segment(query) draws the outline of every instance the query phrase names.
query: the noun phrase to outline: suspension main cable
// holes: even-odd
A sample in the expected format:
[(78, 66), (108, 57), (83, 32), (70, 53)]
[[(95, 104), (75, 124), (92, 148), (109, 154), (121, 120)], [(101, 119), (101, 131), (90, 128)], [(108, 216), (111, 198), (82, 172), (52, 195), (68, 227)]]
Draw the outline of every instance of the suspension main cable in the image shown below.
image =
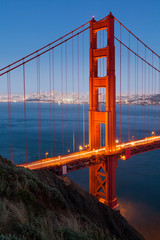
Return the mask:
[(115, 20), (122, 26), (134, 37), (142, 44), (155, 55), (159, 58), (160, 58), (160, 56), (156, 53), (149, 47), (141, 40), (134, 34), (126, 27), (116, 18), (114, 17)]
[(0, 71), (2, 71), (7, 68), (12, 66), (21, 61), (23, 61), (27, 58), (35, 54), (48, 47), (49, 47), (55, 43), (61, 40), (71, 34), (83, 27), (90, 23), (90, 21), (87, 22), (79, 27), (66, 34), (50, 43), (39, 49), (33, 52), (18, 60), (10, 64), (5, 67), (4, 66), (1, 70), (0, 68)]
[[(44, 51), (29, 59), (21, 63), (14, 67), (10, 68), (11, 69), (4, 71), (6, 72), (1, 73), (0, 76), (1, 76), (7, 73), (8, 72), (12, 71), (17, 68), (23, 65), (24, 64), (29, 62), (46, 53), (49, 51), (49, 49), (48, 49)], [(86, 28), (75, 34), (68, 38), (63, 41), (62, 41), (59, 43), (51, 47), (50, 50), (56, 48), (58, 46), (66, 42), (74, 37), (76, 37), (76, 36), (90, 28), (90, 26)]]
[[(1, 69), (0, 70), (1, 71), (5, 70), (5, 69), (9, 68), (17, 63), (18, 63), (25, 60), (27, 58), (35, 54), (36, 54), (46, 48), (49, 47), (55, 43), (61, 40), (69, 35), (70, 35), (77, 31), (85, 26), (91, 22), (89, 21), (88, 21), (77, 28), (73, 30), (59, 38), (48, 44), (35, 51), (16, 61), (6, 66)], [(99, 22), (106, 19), (107, 17), (106, 15), (105, 17), (99, 20)], [(87, 28), (87, 29), (91, 27), (90, 26), (88, 27)], [(51, 47), (50, 49), (52, 49)]]
[(115, 39), (119, 42), (125, 47), (131, 51), (132, 53), (138, 57), (148, 65), (154, 69), (158, 72), (160, 73), (160, 70), (155, 67), (143, 58), (134, 51), (131, 49), (116, 37), (114, 36)]

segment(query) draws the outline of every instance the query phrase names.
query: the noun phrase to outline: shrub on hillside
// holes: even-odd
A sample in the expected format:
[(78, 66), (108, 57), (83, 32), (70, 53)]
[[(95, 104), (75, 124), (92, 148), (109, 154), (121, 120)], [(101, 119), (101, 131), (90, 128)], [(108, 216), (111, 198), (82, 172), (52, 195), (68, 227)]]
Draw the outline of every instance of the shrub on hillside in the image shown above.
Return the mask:
[(17, 237), (14, 235), (9, 235), (11, 234), (8, 235), (0, 234), (0, 240), (26, 240), (26, 238), (24, 237)]

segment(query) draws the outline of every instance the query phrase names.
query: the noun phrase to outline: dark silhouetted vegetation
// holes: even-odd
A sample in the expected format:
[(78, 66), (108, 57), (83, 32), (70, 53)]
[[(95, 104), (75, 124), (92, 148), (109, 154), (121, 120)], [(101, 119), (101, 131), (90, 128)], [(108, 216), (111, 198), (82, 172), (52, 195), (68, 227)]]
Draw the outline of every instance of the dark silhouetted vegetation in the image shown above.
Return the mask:
[(94, 240), (129, 239), (134, 240), (143, 239), (127, 222), (118, 212), (113, 211), (106, 206), (98, 202), (98, 200), (86, 192), (76, 184), (66, 177), (62, 178), (56, 177), (50, 170), (36, 171), (33, 172), (24, 168), (14, 166), (7, 160), (0, 157), (0, 240)]

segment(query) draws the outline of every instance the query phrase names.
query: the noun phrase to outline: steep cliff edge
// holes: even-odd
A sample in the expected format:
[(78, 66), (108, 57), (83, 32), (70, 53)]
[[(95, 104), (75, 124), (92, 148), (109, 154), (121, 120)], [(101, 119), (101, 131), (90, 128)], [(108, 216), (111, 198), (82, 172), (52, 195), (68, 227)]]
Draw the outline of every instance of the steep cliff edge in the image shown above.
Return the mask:
[(56, 240), (60, 239), (71, 240), (89, 240), (93, 239), (100, 240), (108, 240), (112, 239), (116, 240), (120, 239), (125, 240), (137, 240), (144, 239), (134, 228), (130, 226), (124, 218), (119, 213), (112, 210), (106, 206), (98, 202), (96, 198), (90, 195), (80, 187), (67, 177), (57, 177), (50, 171), (46, 170), (33, 172), (27, 169), (13, 166), (9, 161), (0, 157), (0, 240)]

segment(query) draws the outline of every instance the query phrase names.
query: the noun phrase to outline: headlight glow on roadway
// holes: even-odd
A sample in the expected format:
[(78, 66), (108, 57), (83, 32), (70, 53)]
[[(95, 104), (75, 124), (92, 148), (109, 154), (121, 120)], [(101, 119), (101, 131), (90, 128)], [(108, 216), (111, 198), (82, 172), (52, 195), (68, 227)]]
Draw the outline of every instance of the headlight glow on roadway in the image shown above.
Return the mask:
[[(35, 169), (41, 168), (49, 166), (63, 165), (63, 164), (77, 160), (81, 159), (79, 158), (90, 157), (96, 154), (96, 155), (101, 153), (102, 154), (107, 154), (106, 148), (104, 147), (103, 147), (99, 149), (94, 149), (90, 151), (87, 150), (73, 153), (67, 154), (69, 155), (64, 155), (56, 157), (51, 158), (47, 158), (39, 160), (25, 164), (20, 164), (17, 166), (21, 166), (26, 168)], [(147, 137), (143, 139), (137, 140), (116, 145), (116, 149), (113, 150), (114, 154), (124, 149), (129, 148), (138, 147), (139, 145), (143, 145), (154, 142), (155, 141), (160, 140), (160, 136), (150, 136), (152, 137)], [(83, 150), (82, 146), (80, 146), (79, 150)], [(110, 150), (109, 154), (111, 152)]]

